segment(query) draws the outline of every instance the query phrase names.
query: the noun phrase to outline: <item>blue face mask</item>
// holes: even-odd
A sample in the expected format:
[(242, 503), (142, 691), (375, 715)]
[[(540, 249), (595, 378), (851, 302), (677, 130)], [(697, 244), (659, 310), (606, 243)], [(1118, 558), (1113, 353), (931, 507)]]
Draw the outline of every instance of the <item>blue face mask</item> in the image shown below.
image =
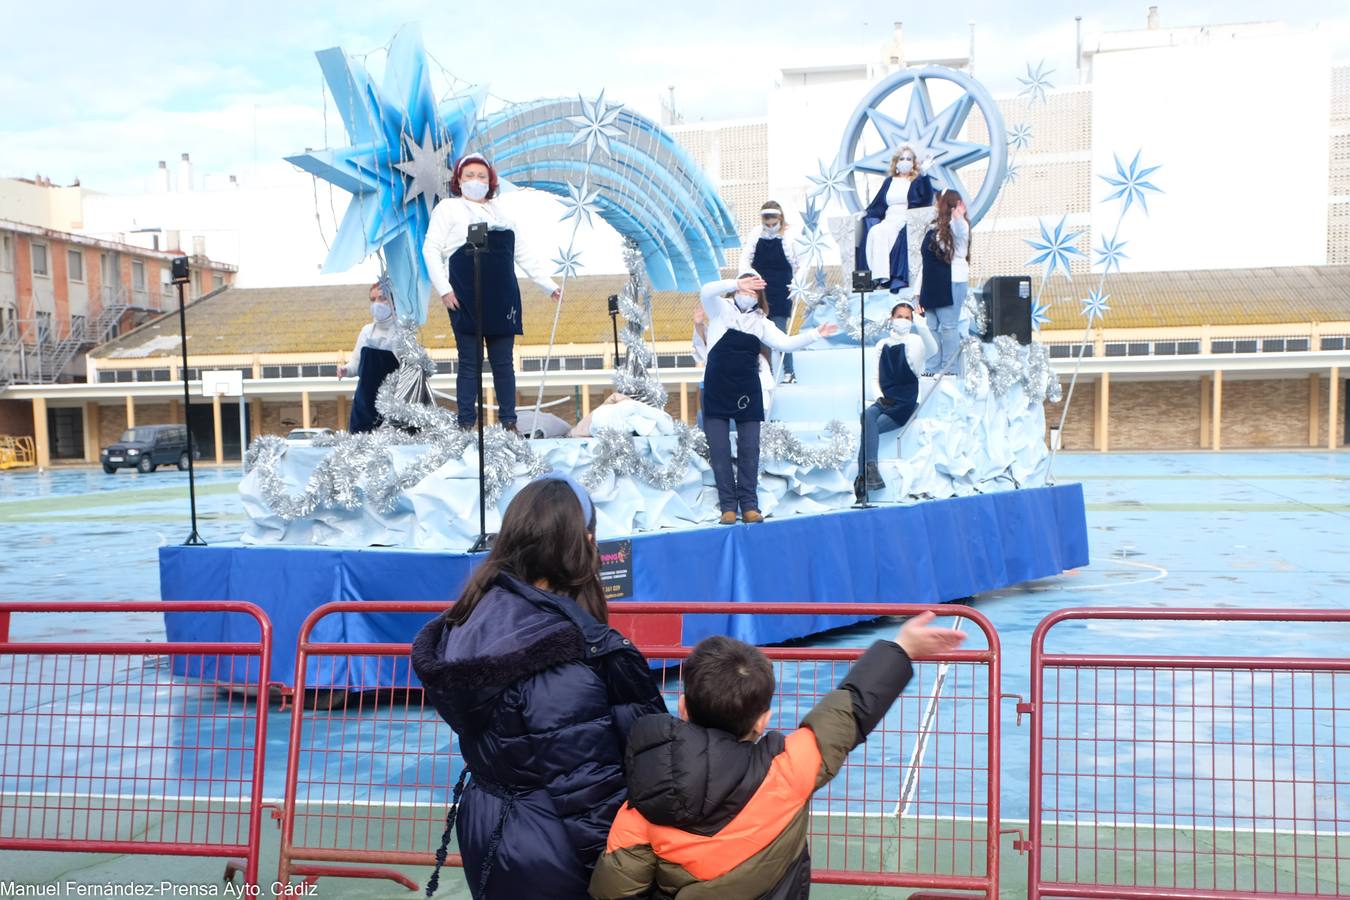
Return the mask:
[(393, 309), (388, 303), (380, 302), (371, 302), (371, 314), (375, 322), (380, 323), (387, 321), (393, 316)]

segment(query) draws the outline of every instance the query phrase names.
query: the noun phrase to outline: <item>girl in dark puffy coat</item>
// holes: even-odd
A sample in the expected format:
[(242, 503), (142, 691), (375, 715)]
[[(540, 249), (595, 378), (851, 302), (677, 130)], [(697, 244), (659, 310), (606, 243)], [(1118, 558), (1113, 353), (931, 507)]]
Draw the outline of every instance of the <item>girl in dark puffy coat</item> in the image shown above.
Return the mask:
[[(594, 536), (594, 509), (584, 489), (567, 477), (555, 474), (529, 484), (511, 501), (490, 554), (471, 576), (458, 601), (415, 637), (411, 660), (430, 702), (457, 734), (465, 765), (447, 821), (446, 842), (455, 827), (472, 897), (586, 899), (589, 878), (626, 791), (622, 764), (629, 727), (640, 716), (668, 711), (644, 658), (621, 634), (608, 627)], [(428, 896), (437, 888), (440, 866), (428, 884)]]

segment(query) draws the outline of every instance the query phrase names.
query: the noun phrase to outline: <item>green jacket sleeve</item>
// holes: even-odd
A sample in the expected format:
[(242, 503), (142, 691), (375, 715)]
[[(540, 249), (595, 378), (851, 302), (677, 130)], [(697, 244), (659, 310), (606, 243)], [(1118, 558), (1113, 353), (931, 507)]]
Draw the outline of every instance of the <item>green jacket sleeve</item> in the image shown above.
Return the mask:
[(657, 858), (649, 844), (630, 847), (623, 847), (603, 854), (594, 869), (589, 888), (590, 896), (599, 900), (618, 900), (622, 898), (640, 898), (647, 897), (655, 884), (657, 868)]

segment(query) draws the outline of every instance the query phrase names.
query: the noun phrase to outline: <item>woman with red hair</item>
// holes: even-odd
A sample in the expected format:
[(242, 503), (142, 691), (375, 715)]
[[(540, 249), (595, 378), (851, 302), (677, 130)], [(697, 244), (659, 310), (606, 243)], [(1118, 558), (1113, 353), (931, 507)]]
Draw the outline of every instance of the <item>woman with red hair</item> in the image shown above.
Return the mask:
[[(509, 431), (516, 431), (516, 397), (513, 349), (515, 336), (523, 333), (521, 298), (515, 272), (518, 267), (558, 301), (562, 293), (547, 271), (517, 240), (513, 223), (495, 201), (498, 190), (498, 175), (484, 157), (473, 153), (458, 160), (450, 182), (450, 197), (435, 205), (422, 251), (429, 276), (448, 313), (455, 335), (458, 354), (457, 377), (458, 424), (467, 430), (477, 422), (476, 398), (478, 377), (482, 367), (483, 347), (477, 340), (479, 324), (491, 367), (502, 426)], [(466, 244), (470, 225), (485, 223), (489, 227), (487, 247), (481, 251), (482, 322), (476, 320), (479, 298), (475, 297), (474, 259)]]

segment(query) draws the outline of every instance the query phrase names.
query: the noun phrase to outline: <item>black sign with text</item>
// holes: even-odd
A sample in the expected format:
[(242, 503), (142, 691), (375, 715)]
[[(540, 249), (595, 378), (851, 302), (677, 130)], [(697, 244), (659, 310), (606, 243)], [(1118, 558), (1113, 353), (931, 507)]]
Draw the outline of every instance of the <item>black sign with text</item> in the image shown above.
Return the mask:
[(600, 559), (600, 579), (606, 600), (611, 601), (631, 598), (633, 591), (632, 562), (632, 553), (631, 540), (597, 542)]

